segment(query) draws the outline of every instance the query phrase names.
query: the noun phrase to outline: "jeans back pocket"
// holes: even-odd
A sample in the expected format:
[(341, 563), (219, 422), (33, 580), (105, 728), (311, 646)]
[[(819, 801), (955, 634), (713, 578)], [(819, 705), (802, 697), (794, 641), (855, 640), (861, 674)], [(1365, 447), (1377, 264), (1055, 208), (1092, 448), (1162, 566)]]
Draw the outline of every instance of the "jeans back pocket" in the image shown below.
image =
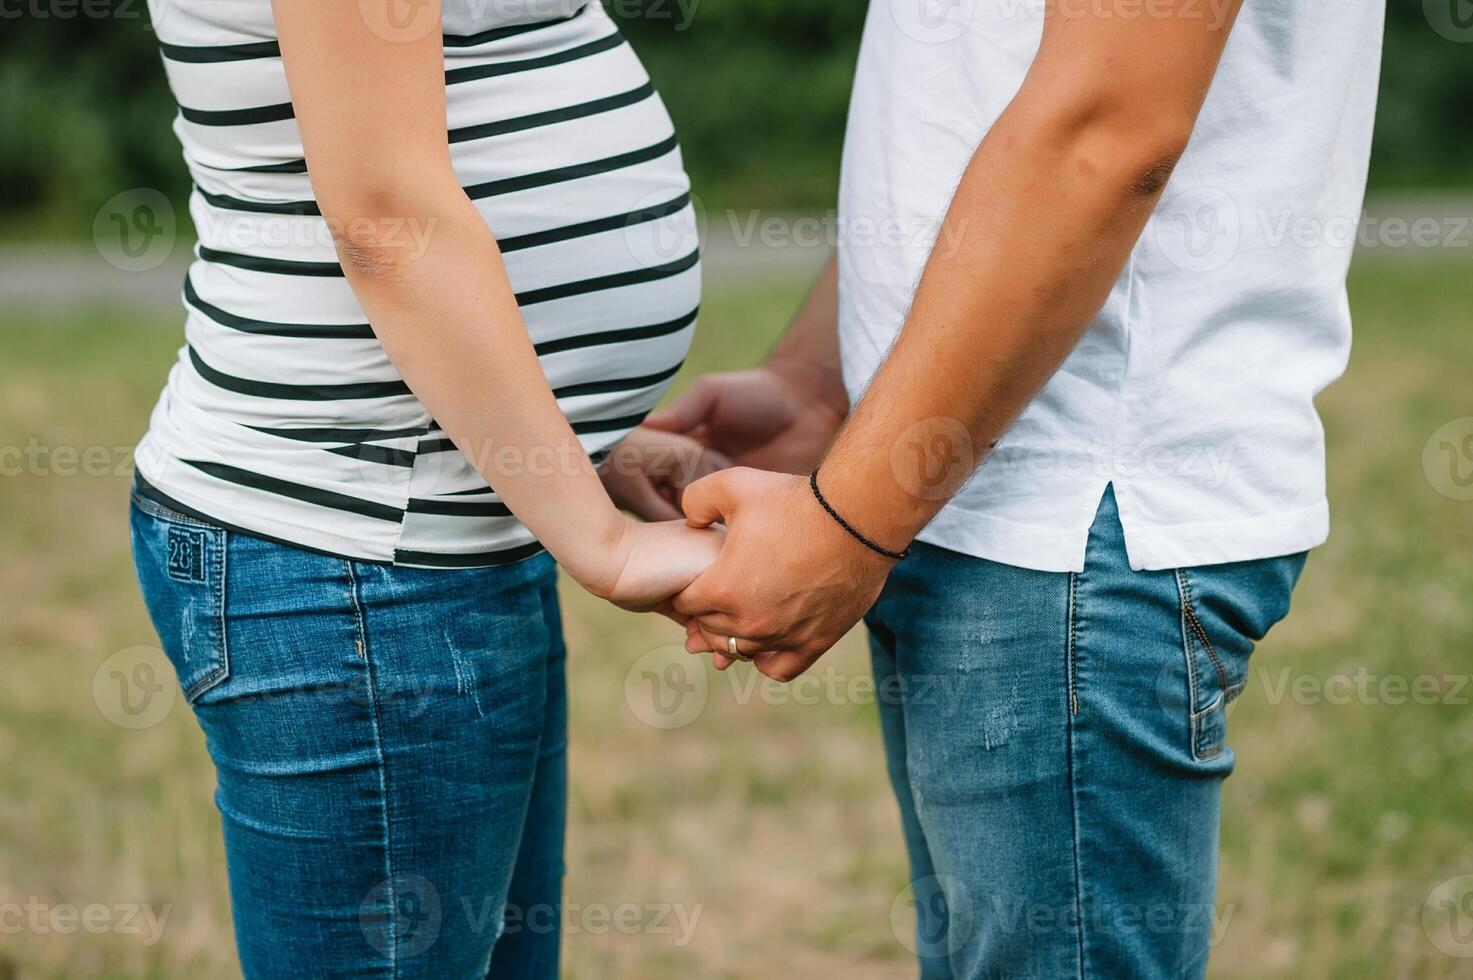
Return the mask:
[(143, 596), (166, 656), (173, 665), (186, 698), (191, 703), (229, 675), (225, 617), (227, 547), (228, 531), (169, 509), (136, 493), (132, 497), (131, 528), (134, 559)]
[(1228, 708), (1248, 684), (1249, 661), (1257, 643), (1288, 612), (1291, 594), (1305, 563), (1305, 554), (1295, 555), (1175, 571), (1183, 618), (1181, 626), (1188, 682), (1192, 758), (1202, 763), (1220, 756), (1226, 748)]

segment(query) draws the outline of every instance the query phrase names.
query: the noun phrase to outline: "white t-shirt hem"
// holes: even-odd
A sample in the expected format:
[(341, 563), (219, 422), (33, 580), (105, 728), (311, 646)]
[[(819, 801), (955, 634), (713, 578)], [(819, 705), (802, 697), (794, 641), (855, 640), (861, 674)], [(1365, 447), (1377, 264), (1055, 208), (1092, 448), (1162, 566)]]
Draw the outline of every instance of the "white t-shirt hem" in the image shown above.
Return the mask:
[[(1265, 515), (1239, 520), (1144, 528), (1125, 522), (1125, 545), (1131, 569), (1137, 570), (1164, 570), (1270, 558), (1307, 551), (1326, 542), (1329, 531), (1329, 501), (1322, 499), (1314, 505), (1279, 515)], [(1030, 570), (1061, 573), (1083, 571), (1090, 526), (1067, 529), (1023, 524), (968, 510), (952, 502), (918, 535), (916, 540), (970, 556)]]
[(1125, 542), (1131, 568), (1137, 570), (1158, 570), (1229, 563), (1276, 557), (1307, 551), (1324, 543), (1329, 535), (1329, 509), (1327, 500), (1322, 499), (1312, 506), (1279, 514), (1256, 516), (1248, 519), (1161, 527), (1133, 527), (1126, 521)]

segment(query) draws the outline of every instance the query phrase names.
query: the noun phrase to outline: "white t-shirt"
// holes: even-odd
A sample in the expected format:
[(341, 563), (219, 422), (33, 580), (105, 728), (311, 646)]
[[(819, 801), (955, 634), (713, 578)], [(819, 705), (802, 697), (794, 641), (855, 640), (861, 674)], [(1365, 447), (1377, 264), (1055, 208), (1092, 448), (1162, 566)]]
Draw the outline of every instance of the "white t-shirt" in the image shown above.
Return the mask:
[[(1323, 0), (1249, 0), (1237, 20), (1192, 140), (1094, 325), (977, 473), (919, 537), (935, 545), (1012, 565), (1047, 571), (1081, 571), (1089, 527), (1106, 485), (1113, 482), (1132, 568), (1157, 569), (1245, 560), (1298, 552), (1322, 543), (1328, 534), (1323, 430), (1312, 399), (1344, 370), (1351, 340), (1345, 281), (1362, 205), (1376, 99), (1384, 0), (1333, 5)], [(901, 327), (952, 194), (976, 146), (1014, 96), (1039, 48), (1043, 4), (1026, 0), (872, 0), (859, 61), (845, 148), (840, 204), (840, 332), (846, 384), (856, 400), (878, 368)], [(1196, 15), (1216, 17), (1222, 4), (1202, 0)]]

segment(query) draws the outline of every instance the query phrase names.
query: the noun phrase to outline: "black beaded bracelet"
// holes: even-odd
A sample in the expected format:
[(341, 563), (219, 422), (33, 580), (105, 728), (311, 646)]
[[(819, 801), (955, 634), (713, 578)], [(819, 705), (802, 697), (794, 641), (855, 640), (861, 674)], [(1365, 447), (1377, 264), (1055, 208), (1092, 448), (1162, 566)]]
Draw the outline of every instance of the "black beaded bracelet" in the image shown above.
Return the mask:
[(871, 540), (852, 526), (830, 505), (821, 492), (818, 485), (818, 469), (811, 472), (809, 481), (814, 497), (827, 513), (846, 531), (857, 540), (871, 550), (890, 559), (898, 561), (907, 558), (911, 552), (909, 547), (897, 552), (887, 549)]

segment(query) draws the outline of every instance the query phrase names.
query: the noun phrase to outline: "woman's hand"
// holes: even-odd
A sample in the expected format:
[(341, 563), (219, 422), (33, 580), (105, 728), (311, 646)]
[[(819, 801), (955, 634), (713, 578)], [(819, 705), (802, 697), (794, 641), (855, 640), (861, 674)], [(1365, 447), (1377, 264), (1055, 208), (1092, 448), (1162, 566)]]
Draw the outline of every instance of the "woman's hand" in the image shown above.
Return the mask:
[(604, 485), (615, 505), (647, 521), (683, 521), (683, 514), (679, 508), (681, 495), (686, 487), (708, 474), (731, 467), (732, 463), (727, 457), (685, 435), (641, 427), (625, 438), (598, 468)]
[(724, 530), (714, 528), (692, 528), (684, 520), (642, 524), (626, 517), (623, 532), (594, 577), (581, 582), (590, 592), (623, 608), (635, 611), (663, 610), (670, 614), (666, 602), (688, 586), (716, 560), (725, 536)]

